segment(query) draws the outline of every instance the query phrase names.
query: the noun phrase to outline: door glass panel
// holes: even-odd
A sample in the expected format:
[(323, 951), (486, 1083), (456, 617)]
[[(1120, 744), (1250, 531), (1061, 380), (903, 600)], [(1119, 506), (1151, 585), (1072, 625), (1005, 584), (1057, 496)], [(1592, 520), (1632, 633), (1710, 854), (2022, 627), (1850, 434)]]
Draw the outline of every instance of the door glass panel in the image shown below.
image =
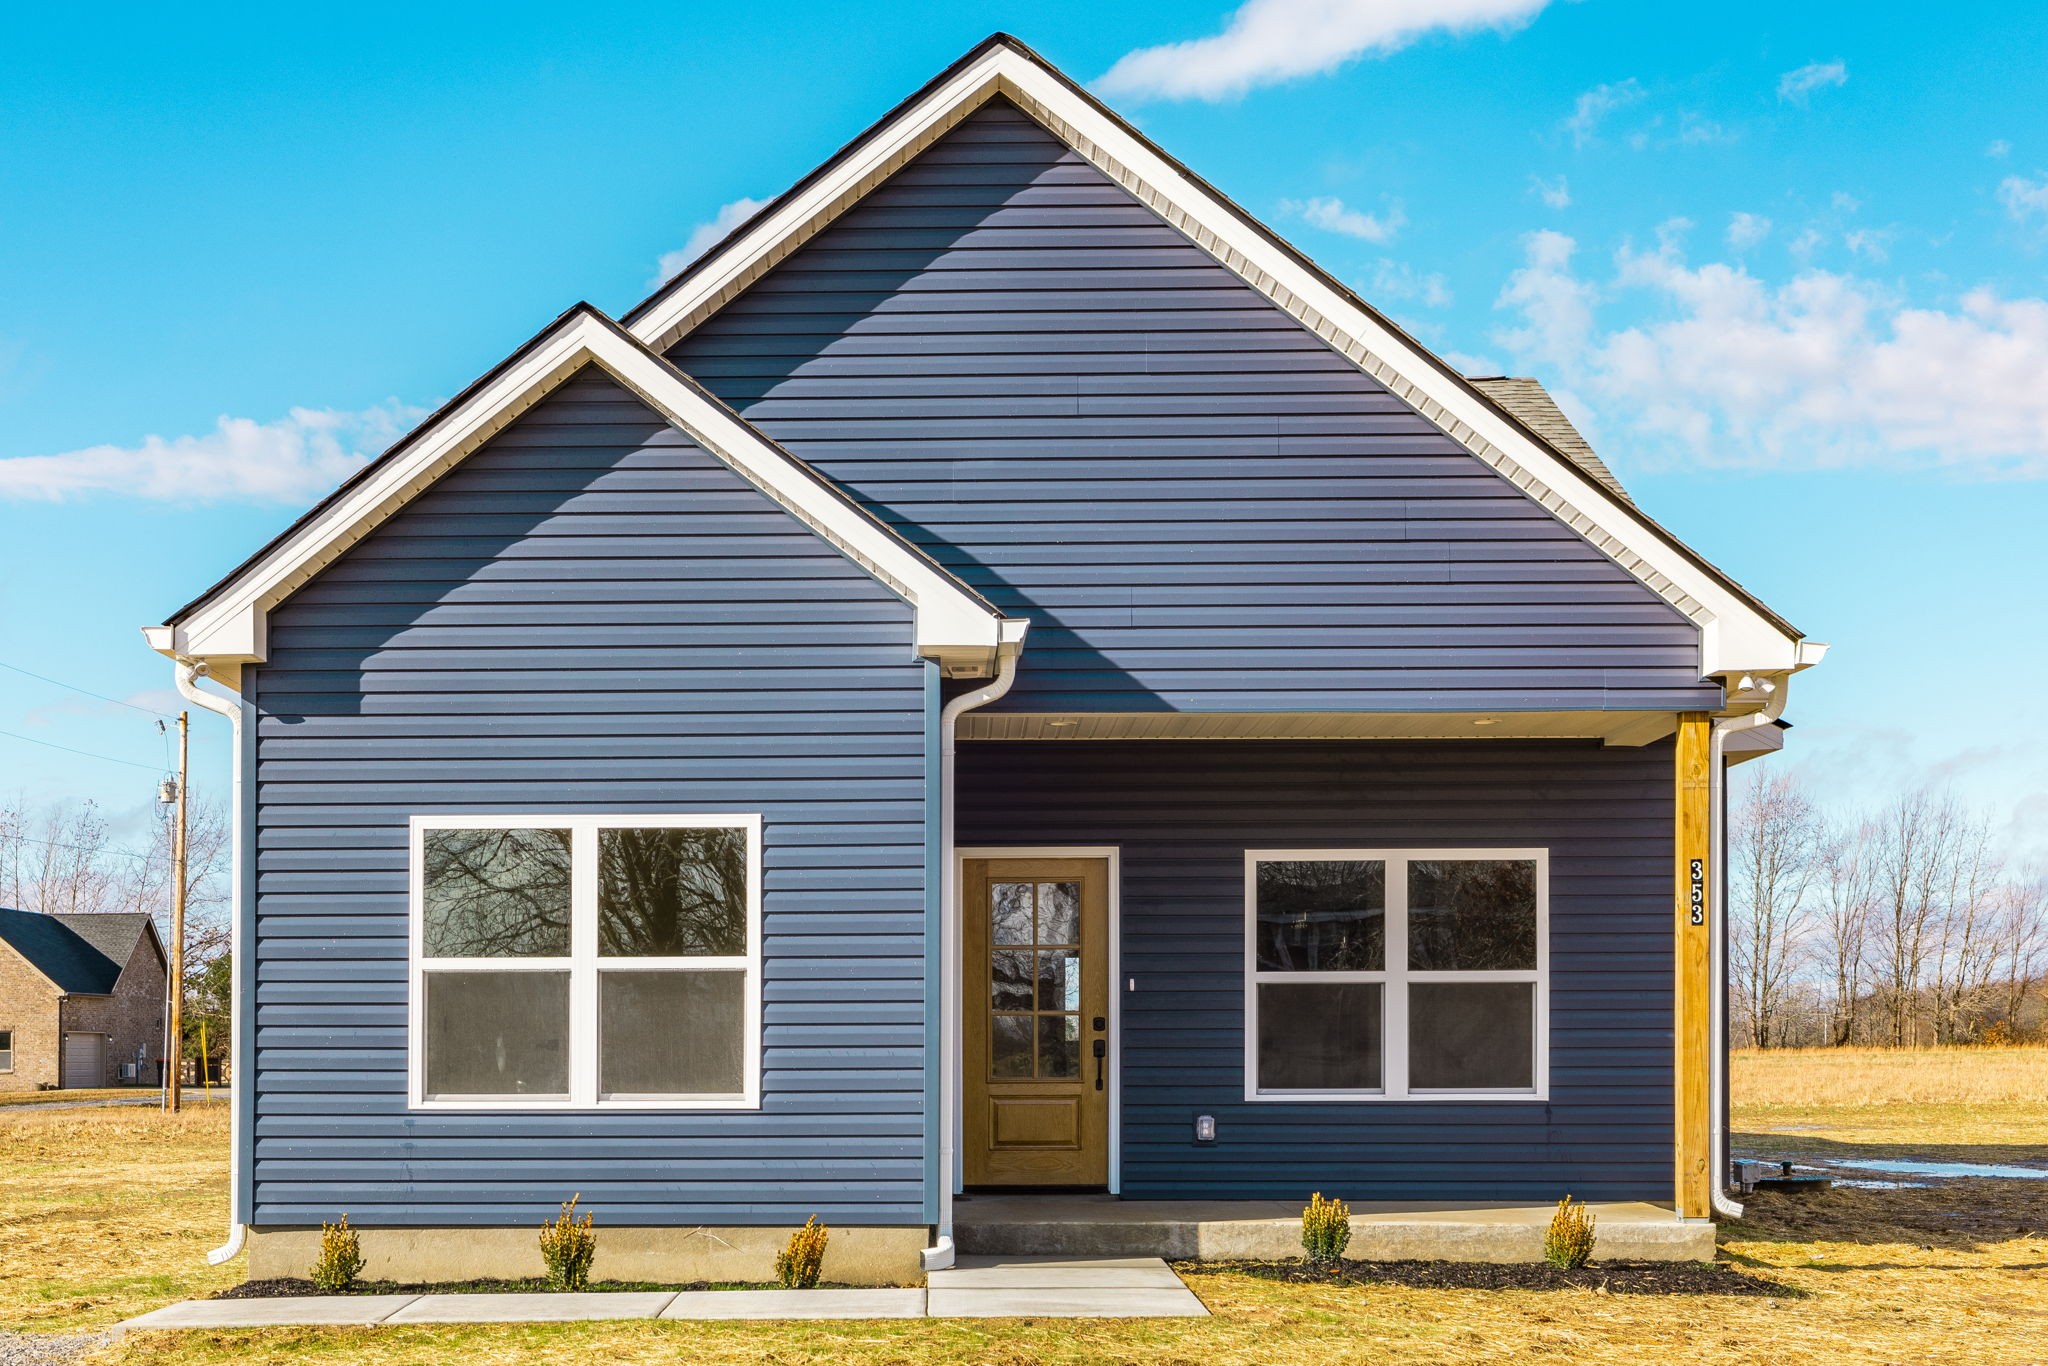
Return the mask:
[(998, 1011), (1029, 1011), (1033, 1007), (1031, 954), (1027, 951), (999, 950), (992, 953), (990, 980), (991, 1008)]
[(1078, 883), (1037, 883), (1038, 903), (1038, 943), (1049, 945), (1079, 944), (1079, 887)]
[(1029, 1015), (996, 1015), (991, 1018), (990, 1042), (991, 1052), (990, 1075), (999, 1078), (1029, 1078), (1032, 1074), (1032, 1030), (1034, 1017)]
[(1072, 949), (1038, 952), (1038, 984), (1037, 1007), (1042, 1011), (1078, 1011), (1080, 1007), (1080, 954)]
[(1038, 1020), (1038, 1076), (1042, 1079), (1064, 1079), (1078, 1076), (1080, 1063), (1079, 1018), (1071, 1015), (1039, 1015)]
[(991, 940), (1000, 944), (1030, 944), (1033, 940), (1032, 917), (1032, 883), (993, 883), (990, 888)]

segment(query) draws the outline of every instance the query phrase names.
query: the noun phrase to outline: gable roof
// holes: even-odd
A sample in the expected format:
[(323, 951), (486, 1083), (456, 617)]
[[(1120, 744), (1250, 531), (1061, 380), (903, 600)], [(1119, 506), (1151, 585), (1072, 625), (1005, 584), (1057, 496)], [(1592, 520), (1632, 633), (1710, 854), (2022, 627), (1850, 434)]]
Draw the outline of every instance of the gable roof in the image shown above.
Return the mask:
[(172, 657), (206, 659), (232, 684), (241, 664), (265, 658), (267, 613), (455, 465), (584, 366), (596, 365), (914, 607), (918, 652), (939, 661), (949, 676), (970, 677), (992, 673), (998, 653), (1022, 639), (1025, 623), (1008, 618), (907, 539), (588, 303), (579, 303), (448, 403), (205, 593), (144, 634), (153, 648)]
[(1472, 376), (1469, 382), (1571, 461), (1606, 487), (1611, 494), (1634, 507), (1634, 500), (1539, 381), (1531, 377)]
[(1007, 99), (1490, 466), (1696, 623), (1702, 635), (1702, 673), (1788, 673), (1818, 661), (1823, 649), (1642, 512), (1596, 460), (1577, 459), (1551, 439), (1564, 433), (1536, 411), (1474, 384), (1017, 39), (1000, 32), (979, 44), (625, 315), (625, 324), (651, 348), (665, 351), (992, 98)]
[(160, 959), (164, 956), (161, 945), (157, 940), (153, 918), (145, 913), (55, 913), (51, 915), (118, 965), (126, 966), (140, 939), (148, 936)]
[[(127, 955), (116, 961), (67, 922), (101, 919), (97, 916), (57, 916), (0, 907), (0, 942), (4, 942), (65, 994), (105, 995), (112, 993)], [(110, 916), (106, 919), (143, 919), (147, 917)]]

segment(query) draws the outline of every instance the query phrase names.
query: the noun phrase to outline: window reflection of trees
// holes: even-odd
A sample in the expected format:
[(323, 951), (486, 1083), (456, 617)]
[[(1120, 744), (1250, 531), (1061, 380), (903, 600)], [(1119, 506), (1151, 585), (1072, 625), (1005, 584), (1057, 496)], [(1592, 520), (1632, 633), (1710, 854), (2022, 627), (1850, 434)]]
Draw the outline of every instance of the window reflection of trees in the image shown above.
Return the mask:
[(748, 867), (746, 831), (730, 828), (603, 829), (599, 836), (599, 954), (616, 957), (677, 956), (743, 956), (747, 951), (746, 895)]
[(1302, 860), (1260, 862), (1257, 869), (1258, 969), (1262, 971), (1372, 971), (1384, 968), (1385, 938), (1385, 864), (1377, 861)]
[(1408, 919), (1410, 966), (1418, 970), (1532, 970), (1537, 968), (1535, 862), (1519, 860), (1416, 860), (1409, 865), (1409, 902)]
[(488, 829), (429, 830), (424, 836), (424, 952), (431, 957), (481, 958), (567, 956), (570, 951), (570, 831), (562, 830)]

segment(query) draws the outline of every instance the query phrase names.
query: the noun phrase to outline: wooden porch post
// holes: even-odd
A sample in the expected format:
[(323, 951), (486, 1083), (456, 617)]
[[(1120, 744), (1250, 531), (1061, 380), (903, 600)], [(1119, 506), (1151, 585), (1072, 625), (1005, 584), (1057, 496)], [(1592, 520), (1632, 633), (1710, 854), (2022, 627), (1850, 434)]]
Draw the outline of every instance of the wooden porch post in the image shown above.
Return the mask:
[(1705, 1218), (1711, 1214), (1711, 1136), (1710, 1093), (1712, 993), (1716, 988), (1711, 971), (1709, 878), (1713, 873), (1710, 846), (1709, 716), (1701, 711), (1679, 715), (1674, 757), (1675, 945), (1675, 1203), (1680, 1218)]

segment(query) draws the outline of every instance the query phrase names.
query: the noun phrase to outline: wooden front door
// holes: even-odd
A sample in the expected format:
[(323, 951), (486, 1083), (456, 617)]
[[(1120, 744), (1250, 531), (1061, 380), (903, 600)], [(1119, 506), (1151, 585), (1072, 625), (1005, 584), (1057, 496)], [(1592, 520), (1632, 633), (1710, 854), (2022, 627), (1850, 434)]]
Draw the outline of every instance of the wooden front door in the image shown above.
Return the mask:
[(964, 1138), (965, 1181), (971, 1185), (1106, 1186), (1108, 1169), (1108, 865), (1101, 859), (1020, 858), (968, 860), (963, 880)]

